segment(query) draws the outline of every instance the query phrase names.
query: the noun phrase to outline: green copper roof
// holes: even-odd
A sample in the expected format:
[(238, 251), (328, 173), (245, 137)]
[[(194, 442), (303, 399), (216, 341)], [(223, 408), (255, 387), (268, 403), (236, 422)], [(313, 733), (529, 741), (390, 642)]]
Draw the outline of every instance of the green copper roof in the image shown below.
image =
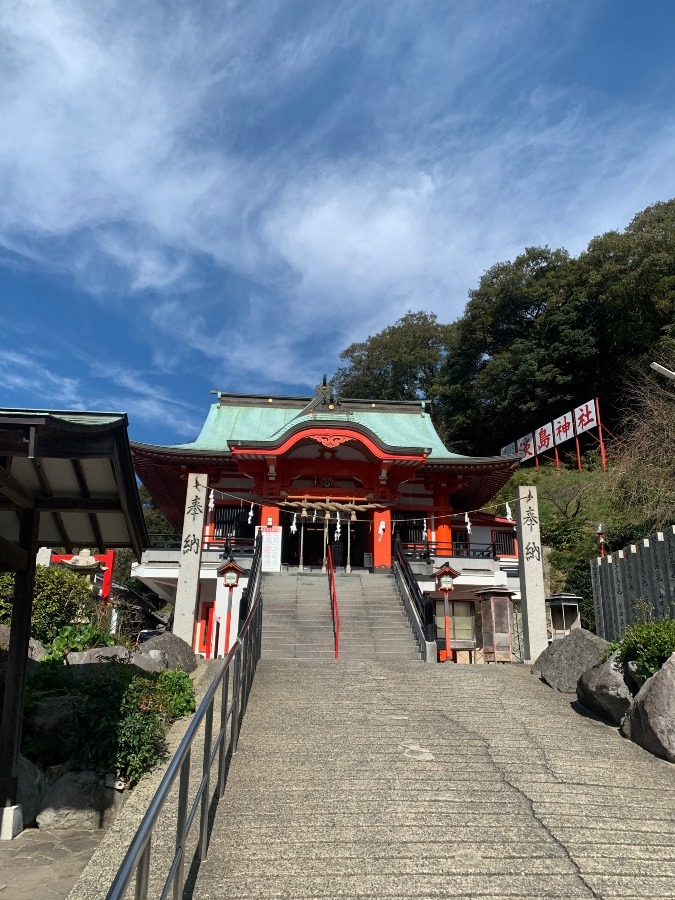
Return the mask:
[(231, 442), (278, 442), (288, 430), (299, 425), (356, 425), (367, 429), (383, 444), (389, 447), (430, 449), (429, 459), (460, 457), (446, 449), (435, 430), (429, 415), (420, 403), (401, 404), (400, 411), (395, 403), (377, 404), (372, 410), (369, 403), (344, 401), (334, 412), (323, 410), (304, 414), (304, 403), (283, 402), (307, 398), (272, 398), (272, 403), (260, 397), (258, 402), (239, 403), (226, 399), (212, 405), (199, 437), (190, 444), (174, 445), (173, 449), (213, 452), (227, 450)]

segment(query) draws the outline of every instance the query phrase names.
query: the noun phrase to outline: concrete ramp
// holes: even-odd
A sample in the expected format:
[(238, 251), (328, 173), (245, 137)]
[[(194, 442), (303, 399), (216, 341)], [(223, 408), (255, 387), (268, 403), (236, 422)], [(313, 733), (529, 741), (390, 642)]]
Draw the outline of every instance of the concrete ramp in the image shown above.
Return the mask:
[(620, 737), (617, 730), (573, 711), (570, 697), (557, 694), (517, 667), (427, 665), (420, 663), (314, 662), (264, 659), (260, 662), (224, 798), (218, 809), (207, 860), (202, 863), (193, 896), (199, 900), (231, 898), (519, 898), (675, 898), (675, 766), (656, 759)]

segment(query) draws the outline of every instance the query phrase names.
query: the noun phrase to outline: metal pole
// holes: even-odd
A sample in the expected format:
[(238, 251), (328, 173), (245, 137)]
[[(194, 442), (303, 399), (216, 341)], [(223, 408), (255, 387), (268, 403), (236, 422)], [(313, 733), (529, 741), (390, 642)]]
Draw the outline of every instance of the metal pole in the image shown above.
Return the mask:
[(200, 822), (200, 835), (198, 851), (200, 860), (206, 859), (208, 847), (208, 824), (210, 772), (210, 760), (212, 745), (213, 705), (212, 701), (206, 714), (204, 740), (202, 777), (204, 782), (204, 787), (201, 799)]
[(136, 875), (135, 896), (135, 900), (147, 900), (148, 896), (149, 878), (149, 872), (151, 853), (151, 846), (152, 836), (150, 835), (138, 863)]
[(239, 703), (241, 691), (241, 644), (236, 653), (234, 661), (233, 693), (232, 708), (231, 738), (232, 742), (232, 752), (234, 755), (237, 751), (239, 728)]
[(221, 705), (221, 716), (220, 720), (221, 724), (222, 736), (219, 753), (218, 778), (218, 798), (221, 799), (224, 793), (225, 785), (226, 753), (227, 719), (229, 676), (229, 666), (224, 675), (222, 684)]
[(179, 856), (173, 886), (173, 900), (181, 900), (183, 892), (186, 836), (186, 820), (187, 816), (191, 753), (189, 749), (181, 766), (179, 788), (179, 798), (176, 831), (176, 852)]

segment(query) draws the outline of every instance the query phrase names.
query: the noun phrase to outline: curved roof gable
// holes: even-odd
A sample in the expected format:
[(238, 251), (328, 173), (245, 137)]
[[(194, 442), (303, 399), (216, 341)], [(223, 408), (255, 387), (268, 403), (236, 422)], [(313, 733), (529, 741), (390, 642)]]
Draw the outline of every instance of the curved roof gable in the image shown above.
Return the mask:
[(435, 429), (423, 401), (409, 402), (350, 400), (339, 401), (333, 410), (316, 408), (306, 411), (313, 398), (299, 397), (266, 397), (262, 395), (220, 394), (218, 402), (212, 405), (200, 434), (195, 441), (187, 444), (175, 445), (171, 449), (205, 453), (223, 452), (244, 447), (278, 447), (299, 430), (313, 426), (321, 429), (334, 427), (351, 428), (370, 437), (385, 450), (392, 453), (410, 453), (411, 449), (427, 454), (427, 459), (461, 458), (446, 449)]

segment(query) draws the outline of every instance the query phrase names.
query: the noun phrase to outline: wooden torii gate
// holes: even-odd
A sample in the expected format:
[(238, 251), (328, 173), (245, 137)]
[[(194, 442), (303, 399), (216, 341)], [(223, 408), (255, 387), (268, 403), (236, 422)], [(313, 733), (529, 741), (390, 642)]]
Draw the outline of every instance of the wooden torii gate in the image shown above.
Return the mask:
[(63, 547), (68, 554), (75, 548), (91, 547), (102, 553), (109, 547), (131, 547), (139, 557), (149, 543), (133, 469), (127, 431), (128, 423), (126, 414), (12, 409), (0, 409), (0, 570), (15, 573), (11, 629), (0, 733), (0, 838), (11, 839), (23, 829), (21, 806), (17, 802), (19, 754), (37, 551), (40, 546)]

